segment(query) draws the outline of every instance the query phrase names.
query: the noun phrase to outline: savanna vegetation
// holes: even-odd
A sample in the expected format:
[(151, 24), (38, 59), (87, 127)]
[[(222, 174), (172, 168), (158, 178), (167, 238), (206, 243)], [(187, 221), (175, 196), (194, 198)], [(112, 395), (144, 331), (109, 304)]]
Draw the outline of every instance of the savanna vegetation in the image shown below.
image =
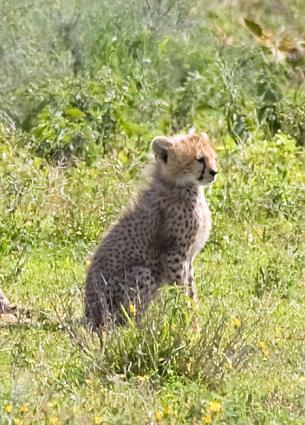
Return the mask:
[[(0, 424), (65, 424), (305, 424), (305, 267), (305, 157), (305, 59), (304, 30), (305, 1), (193, 0), (101, 0), (81, 1), (0, 0), (0, 185), (0, 287), (18, 308), (15, 317), (0, 315)], [(101, 346), (98, 336), (88, 334), (81, 324), (83, 284), (86, 268), (97, 242), (143, 180), (142, 174), (153, 136), (187, 131), (194, 127), (209, 132), (218, 150), (219, 179), (206, 193), (212, 213), (213, 231), (209, 242), (194, 264), (200, 304), (191, 303), (177, 287), (165, 288), (138, 326), (134, 322), (132, 309), (126, 313), (128, 326), (108, 331)]]

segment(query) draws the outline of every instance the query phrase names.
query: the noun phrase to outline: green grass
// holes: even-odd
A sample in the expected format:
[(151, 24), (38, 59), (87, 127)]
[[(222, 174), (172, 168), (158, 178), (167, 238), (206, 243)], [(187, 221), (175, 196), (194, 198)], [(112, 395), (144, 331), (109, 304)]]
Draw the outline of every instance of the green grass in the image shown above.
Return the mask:
[[(6, 195), (18, 186), (23, 195), (19, 200), (18, 209), (3, 226), (7, 240), (3, 246), (1, 286), (14, 301), (31, 309), (31, 318), (20, 317), (20, 323), (4, 326), (1, 330), (1, 406), (13, 405), (12, 413), (2, 413), (3, 423), (10, 423), (10, 417), (24, 418), (25, 423), (52, 423), (52, 418), (58, 418), (59, 423), (94, 423), (94, 416), (102, 416), (105, 423), (137, 423), (161, 420), (165, 423), (201, 423), (208, 410), (208, 402), (216, 400), (222, 404), (221, 413), (212, 420), (219, 423), (304, 423), (304, 372), (301, 365), (304, 352), (304, 229), (302, 225), (304, 202), (302, 185), (304, 177), (304, 155), (292, 141), (282, 135), (273, 140), (236, 148), (227, 138), (226, 147), (219, 141), (220, 176), (208, 196), (214, 220), (214, 229), (208, 245), (196, 261), (196, 281), (200, 296), (199, 306), (192, 305), (175, 290), (164, 292), (159, 303), (153, 306), (139, 328), (131, 322), (127, 328), (111, 331), (100, 351), (98, 339), (87, 335), (80, 325), (83, 278), (87, 260), (101, 231), (106, 229), (128, 197), (133, 184), (128, 172), (135, 166), (132, 162), (122, 168), (115, 158), (96, 162), (94, 166), (79, 165), (63, 171), (49, 164), (37, 169), (28, 151), (10, 149), (12, 144), (2, 145), (1, 179), (10, 169), (15, 178), (10, 182), (6, 179)], [(1, 206), (7, 211), (10, 199), (8, 195)], [(29, 411), (21, 415), (19, 406), (28, 405)]]
[[(0, 35), (3, 70), (0, 79), (0, 286), (13, 303), (23, 307), (14, 324), (0, 318), (0, 424), (185, 424), (305, 424), (304, 334), (305, 324), (305, 232), (304, 79), (304, 64), (278, 63), (266, 49), (260, 49), (240, 22), (243, 16), (251, 17), (265, 27), (277, 31), (282, 26), (301, 39), (305, 1), (293, 1), (288, 9), (285, 2), (234, 2), (226, 6), (216, 0), (206, 3), (191, 1), (173, 2), (107, 1), (79, 2), (80, 18), (74, 16), (75, 7), (72, 1), (51, 3), (22, 1), (10, 2), (3, 0)], [(212, 188), (206, 191), (213, 219), (213, 229), (208, 244), (195, 260), (195, 277), (199, 295), (198, 305), (185, 297), (177, 287), (164, 288), (139, 325), (135, 324), (129, 311), (127, 327), (109, 330), (101, 344), (97, 336), (88, 334), (82, 326), (83, 283), (87, 266), (98, 241), (143, 182), (142, 173), (152, 137), (158, 134), (186, 131), (192, 126), (212, 133), (218, 153), (219, 176)]]

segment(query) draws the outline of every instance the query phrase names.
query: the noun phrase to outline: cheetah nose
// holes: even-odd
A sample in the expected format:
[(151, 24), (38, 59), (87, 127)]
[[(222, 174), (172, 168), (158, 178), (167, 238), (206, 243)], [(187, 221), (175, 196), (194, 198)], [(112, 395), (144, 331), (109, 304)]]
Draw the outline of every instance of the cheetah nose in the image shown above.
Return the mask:
[(216, 171), (212, 169), (209, 171), (211, 176), (214, 177), (217, 175), (217, 171)]

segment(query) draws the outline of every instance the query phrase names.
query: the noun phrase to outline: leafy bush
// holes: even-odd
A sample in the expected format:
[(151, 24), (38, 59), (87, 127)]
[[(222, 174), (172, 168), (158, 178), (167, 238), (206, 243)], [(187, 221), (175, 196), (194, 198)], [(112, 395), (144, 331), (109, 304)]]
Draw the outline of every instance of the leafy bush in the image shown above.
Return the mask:
[(95, 155), (95, 145), (101, 145), (104, 154), (111, 146), (115, 146), (115, 137), (120, 132), (119, 119), (119, 111), (127, 100), (128, 84), (123, 85), (113, 77), (111, 70), (105, 68), (92, 80), (87, 78), (79, 79), (67, 79), (51, 81), (43, 87), (31, 86), (24, 95), (39, 99), (39, 105), (26, 118), (23, 123), (23, 129), (31, 131), (32, 137), (31, 144), (35, 151), (41, 156), (58, 159), (67, 158), (72, 155), (89, 158)]
[[(135, 148), (143, 152), (153, 134), (185, 131), (194, 126), (208, 130), (218, 137), (222, 137), (227, 128), (236, 143), (252, 140), (254, 136), (270, 138), (280, 130), (304, 145), (304, 100), (302, 94), (302, 70), (285, 62), (278, 63), (271, 50), (249, 41), (246, 26), (237, 31), (237, 21), (223, 9), (203, 14), (198, 1), (153, 1), (128, 3), (117, 0), (109, 4), (105, 1), (92, 3), (92, 9), (82, 2), (78, 13), (69, 3), (62, 7), (57, 3), (50, 10), (41, 2), (35, 5), (17, 2), (13, 7), (16, 18), (21, 20), (28, 29), (28, 35), (23, 37), (18, 49), (14, 48), (14, 37), (5, 37), (0, 31), (0, 39), (5, 47), (3, 59), (3, 75), (0, 79), (0, 120), (8, 125), (20, 128), (30, 135), (33, 148), (39, 155), (58, 160), (75, 156), (91, 161), (100, 153), (105, 153), (114, 148), (125, 157)], [(7, 21), (14, 25), (9, 4), (5, 1), (4, 13)], [(12, 72), (13, 66), (23, 70), (22, 75)], [(263, 28), (249, 20), (257, 28), (264, 34)], [(24, 60), (29, 55), (32, 61)]]

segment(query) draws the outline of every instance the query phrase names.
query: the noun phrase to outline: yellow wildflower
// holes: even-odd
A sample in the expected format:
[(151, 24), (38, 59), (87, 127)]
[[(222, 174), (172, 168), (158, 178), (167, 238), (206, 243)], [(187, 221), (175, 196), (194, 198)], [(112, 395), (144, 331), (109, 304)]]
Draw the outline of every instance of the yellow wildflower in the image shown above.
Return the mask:
[(8, 414), (12, 412), (13, 408), (14, 407), (10, 404), (8, 404), (4, 406), (3, 409), (7, 414), (8, 412)]
[(15, 418), (14, 419), (14, 425), (24, 425), (24, 423), (23, 419)]
[(171, 416), (173, 412), (172, 411), (171, 407), (169, 406), (165, 406), (163, 410), (163, 415), (165, 418)]
[(203, 424), (211, 424), (212, 422), (212, 417), (210, 413), (207, 413), (207, 414), (203, 416), (202, 421)]
[(29, 410), (28, 406), (26, 404), (22, 404), (20, 407), (20, 409), (19, 409), (22, 414), (24, 414), (28, 412)]
[(232, 321), (232, 326), (237, 329), (238, 328), (240, 328), (241, 324), (241, 320), (238, 318), (233, 318)]
[(220, 413), (221, 409), (221, 404), (217, 401), (213, 401), (209, 403), (208, 408), (210, 412), (216, 415), (218, 415)]
[(162, 420), (163, 416), (163, 412), (161, 411), (157, 411), (155, 414), (155, 420), (157, 424), (160, 424)]
[(57, 425), (58, 423), (58, 418), (54, 416), (55, 417), (50, 417), (49, 420), (49, 425)]
[(129, 307), (129, 311), (132, 316), (135, 316), (137, 311), (136, 306), (134, 304), (130, 304)]
[(102, 418), (101, 416), (95, 416), (94, 419), (94, 425), (98, 425), (102, 424), (103, 419)]
[(270, 354), (266, 344), (264, 341), (259, 341), (257, 344), (257, 346), (258, 348), (265, 357), (269, 357), (269, 353)]

